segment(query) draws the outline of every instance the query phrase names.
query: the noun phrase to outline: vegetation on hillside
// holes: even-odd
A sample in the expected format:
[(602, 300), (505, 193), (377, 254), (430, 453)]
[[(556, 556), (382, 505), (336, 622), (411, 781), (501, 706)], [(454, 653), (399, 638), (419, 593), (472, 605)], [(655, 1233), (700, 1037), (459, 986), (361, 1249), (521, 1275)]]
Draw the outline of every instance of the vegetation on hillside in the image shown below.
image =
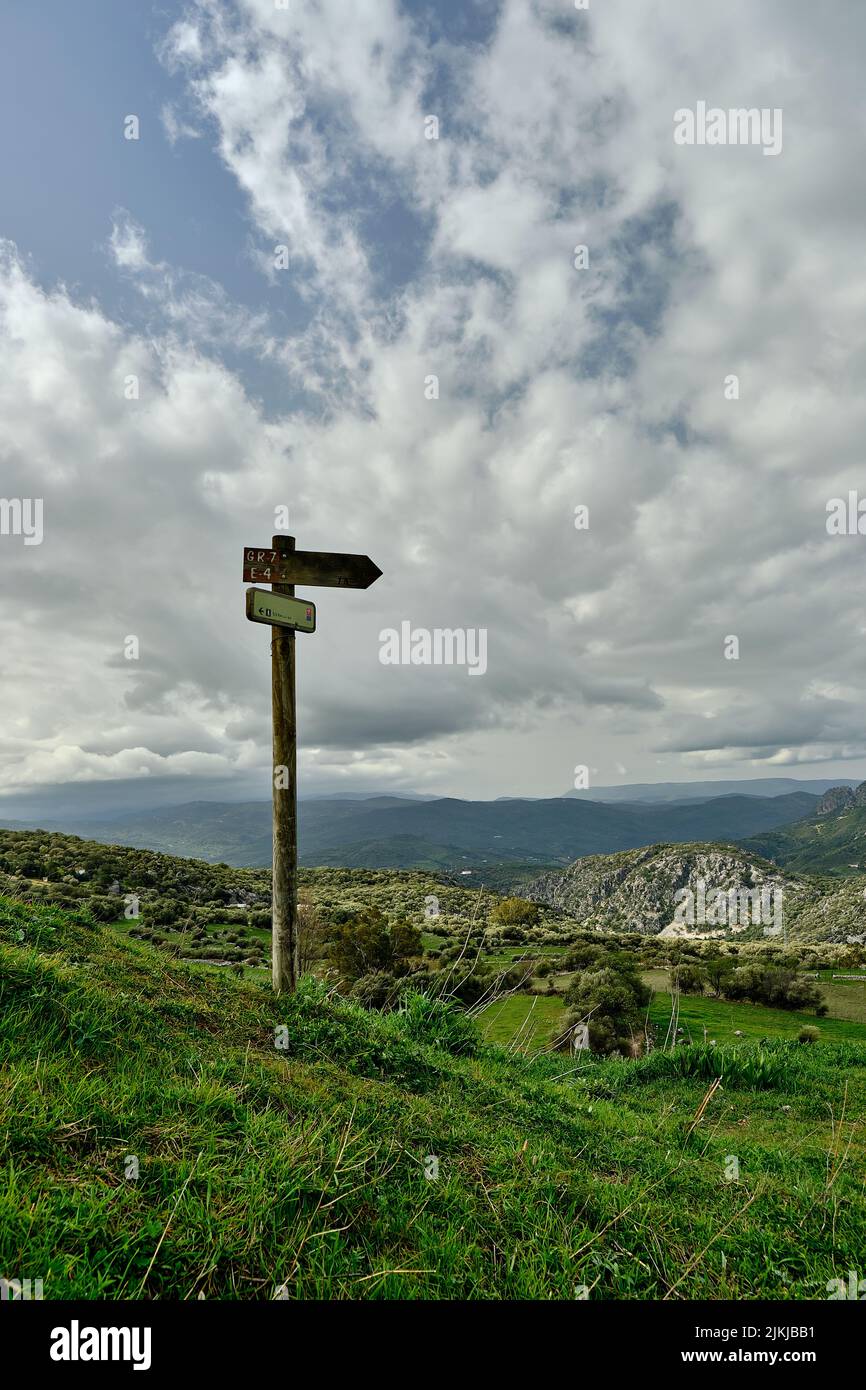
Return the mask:
[(835, 798), (829, 792), (822, 802), (831, 809), (776, 829), (764, 831), (749, 837), (746, 845), (792, 873), (804, 872), (848, 876), (862, 874), (866, 869), (866, 783), (854, 791), (848, 788), (833, 789), (837, 793), (846, 793)]
[(415, 993), (390, 1012), (369, 1011), (309, 980), (295, 998), (277, 998), (259, 984), (171, 957), (78, 911), (0, 898), (0, 1162), (0, 1263), (9, 1276), (42, 1278), (46, 1298), (559, 1298), (823, 1298), (829, 1280), (858, 1265), (866, 1232), (866, 1200), (861, 1179), (866, 1147), (858, 1118), (866, 1101), (866, 1046), (780, 1044), (704, 1062), (659, 1051), (634, 1061), (514, 1055), (482, 1043), (466, 1015)]

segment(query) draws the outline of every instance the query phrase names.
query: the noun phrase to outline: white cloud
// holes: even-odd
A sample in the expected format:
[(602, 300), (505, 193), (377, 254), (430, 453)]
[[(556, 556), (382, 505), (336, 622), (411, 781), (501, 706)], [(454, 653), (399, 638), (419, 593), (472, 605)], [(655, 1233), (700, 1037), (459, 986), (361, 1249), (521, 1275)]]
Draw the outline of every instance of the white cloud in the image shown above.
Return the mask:
[[(75, 625), (58, 638), (74, 693), (71, 711), (34, 693), (32, 669), (12, 701), (32, 721), (4, 775), (33, 778), (27, 739), (90, 749), (98, 728), (168, 760), (194, 747), (205, 757), (267, 761), (266, 655), (260, 633), (242, 631), (237, 544), (266, 541), (272, 506), (287, 502), (302, 546), (369, 551), (386, 573), (366, 595), (320, 594), (320, 632), (302, 647), (302, 765), (329, 784), (372, 779), (473, 792), (564, 790), (576, 761), (640, 777), (676, 776), (688, 765), (861, 759), (863, 561), (858, 538), (826, 537), (825, 500), (863, 483), (863, 312), (866, 284), (858, 238), (866, 196), (851, 171), (863, 164), (862, 85), (852, 53), (866, 15), (823, 16), (821, 58), (815, 59), (814, 7), (777, 0), (707, 10), (681, 0), (639, 6), (613, 0), (566, 25), (563, 6), (506, 0), (489, 43), (430, 42), (424, 19), (389, 4), (276, 7), (247, 0), (237, 8), (200, 3), (172, 30), (163, 50), (243, 194), (267, 280), (286, 272), (308, 303), (309, 323), (279, 340), (270, 324), (184, 269), (150, 260), (143, 229), (120, 215), (110, 242), (116, 263), (153, 305), (152, 338), (140, 340), (61, 291), (46, 297), (7, 259), (1, 288), (0, 405), (7, 413), (12, 478), (41, 480), (49, 539), (32, 565), (36, 614)], [(381, 668), (375, 634), (407, 618), (420, 626), (488, 626), (489, 674), (473, 683), (444, 671)], [(784, 108), (785, 150), (773, 161), (751, 148), (676, 148), (672, 112), (697, 100)], [(266, 416), (212, 352), (242, 345), (321, 398), (321, 409)], [(388, 273), (402, 235), (372, 214), (391, 201), (419, 231), (416, 261), (405, 281)], [(150, 667), (139, 678), (106, 666), (106, 653), (139, 624), (148, 637)], [(8, 636), (27, 672), (28, 630), (7, 613)], [(144, 388), (134, 408), (122, 398), (123, 375), (139, 370)], [(99, 674), (100, 696), (82, 692), (79, 663)], [(274, 272), (271, 249), (289, 245), (291, 271)], [(424, 116), (439, 115), (441, 140), (424, 140)], [(590, 270), (572, 267), (575, 244), (590, 246)], [(723, 659), (726, 634), (740, 636), (740, 661)], [(575, 504), (590, 507), (590, 530), (574, 531)], [(740, 400), (724, 399), (727, 374), (740, 376)], [(224, 730), (235, 722), (254, 734), (234, 745)], [(99, 612), (96, 569), (112, 582)], [(425, 400), (424, 381), (439, 377), (439, 400)]]

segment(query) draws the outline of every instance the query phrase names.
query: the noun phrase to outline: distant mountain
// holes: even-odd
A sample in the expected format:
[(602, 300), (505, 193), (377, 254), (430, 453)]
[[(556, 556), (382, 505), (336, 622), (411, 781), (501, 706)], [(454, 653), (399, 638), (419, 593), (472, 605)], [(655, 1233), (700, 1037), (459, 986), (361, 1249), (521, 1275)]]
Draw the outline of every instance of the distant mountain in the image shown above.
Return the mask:
[[(564, 870), (545, 874), (527, 888), (528, 897), (579, 918), (586, 926), (630, 930), (648, 934), (741, 935), (748, 939), (764, 935), (764, 925), (787, 931), (820, 896), (819, 886), (787, 874), (770, 862), (734, 846), (722, 844), (658, 844), (622, 853), (581, 858)], [(692, 892), (693, 921), (676, 921), (678, 909), (682, 917), (686, 899), (676, 896), (682, 890)], [(718, 903), (714, 893), (730, 893), (756, 895)], [(764, 911), (767, 921), (760, 917), (760, 893), (766, 893)], [(782, 917), (775, 916), (777, 893)]]
[(751, 779), (639, 784), (626, 784), (593, 788), (585, 791), (571, 790), (565, 793), (567, 798), (607, 802), (671, 802), (713, 799), (728, 795), (743, 795), (761, 797), (781, 796), (801, 792), (819, 796), (831, 789), (843, 786), (856, 787), (856, 780), (838, 779), (755, 778)]
[(853, 790), (843, 786), (834, 787), (821, 797), (812, 816), (772, 831), (758, 832), (748, 839), (748, 846), (785, 868), (801, 872), (829, 873), (843, 875), (858, 873), (866, 870), (866, 781)]
[[(798, 792), (768, 797), (732, 795), (691, 802), (609, 804), (565, 798), (537, 800), (469, 801), (447, 798), (425, 802), (387, 796), (358, 800), (311, 799), (299, 803), (299, 858), (306, 865), (436, 869), (453, 871), (518, 862), (522, 865), (566, 865), (579, 856), (623, 850), (660, 842), (729, 841), (767, 832), (814, 814), (818, 796)], [(271, 859), (271, 802), (224, 803), (193, 802), (183, 806), (116, 816), (111, 822), (43, 820), (40, 828), (76, 834), (105, 843), (123, 844), (243, 867), (267, 866)]]
[(412, 791), (388, 792), (379, 791), (353, 792), (343, 792), (306, 794), (299, 793), (299, 801), (357, 801), (380, 800), (384, 798), (399, 802), (404, 800), (427, 801), (439, 799), (434, 795), (427, 793), (417, 793)]
[[(539, 864), (566, 863), (581, 855), (636, 847), (659, 841), (715, 840), (739, 838), (795, 820), (815, 810), (816, 798), (800, 792), (783, 798), (724, 797), (698, 805), (644, 806), (637, 804), (619, 807), (562, 798), (534, 801), (465, 802), (452, 799), (396, 808), (366, 802), (364, 811), (329, 821), (325, 816), (312, 823), (309, 806), (300, 807), (302, 861), (330, 865), (346, 863), (361, 865), (373, 846), (378, 867), (411, 867), (405, 856), (407, 835), (419, 843), (419, 867), (428, 861), (422, 846), (436, 847), (436, 861), (440, 867), (466, 867), (491, 862), (536, 860)], [(451, 865), (441, 853), (443, 847), (453, 848), (457, 857)]]
[(816, 808), (816, 815), (821, 816), (835, 813), (845, 809), (855, 804), (855, 791), (847, 786), (835, 786), (822, 795)]

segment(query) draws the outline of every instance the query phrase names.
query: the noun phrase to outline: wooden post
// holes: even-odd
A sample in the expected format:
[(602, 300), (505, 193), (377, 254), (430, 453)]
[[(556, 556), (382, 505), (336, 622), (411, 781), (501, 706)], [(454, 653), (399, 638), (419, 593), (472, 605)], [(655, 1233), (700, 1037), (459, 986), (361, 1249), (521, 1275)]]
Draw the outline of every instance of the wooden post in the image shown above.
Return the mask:
[[(273, 842), (272, 899), (272, 984), (275, 992), (295, 992), (298, 973), (297, 906), (297, 821), (295, 631), (275, 625), (272, 629), (271, 652), (272, 656)], [(295, 538), (279, 535), (272, 538), (272, 547), (281, 557), (295, 551)], [(294, 584), (272, 584), (273, 593), (294, 595)]]
[(263, 589), (247, 589), (245, 614), (250, 621), (272, 625), (272, 771), (273, 839), (272, 900), (272, 981), (275, 992), (295, 992), (299, 971), (297, 892), (297, 835), (295, 630), (312, 633), (316, 630), (316, 606), (306, 598), (295, 602), (295, 583), (366, 589), (383, 574), (367, 555), (296, 551), (295, 537), (273, 536), (271, 548), (244, 546), (243, 578), (246, 583), (271, 583), (272, 593), (286, 596), (293, 601), (276, 603)]

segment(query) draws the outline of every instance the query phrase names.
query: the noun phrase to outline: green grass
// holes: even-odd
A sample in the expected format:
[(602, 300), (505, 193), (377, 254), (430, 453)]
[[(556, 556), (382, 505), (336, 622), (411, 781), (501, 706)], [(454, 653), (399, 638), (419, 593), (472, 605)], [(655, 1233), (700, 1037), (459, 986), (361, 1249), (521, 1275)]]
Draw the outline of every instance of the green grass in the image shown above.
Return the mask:
[(856, 970), (845, 970), (837, 967), (836, 971), (824, 970), (818, 972), (821, 991), (831, 1015), (835, 1018), (851, 1020), (866, 1025), (866, 973), (860, 981), (852, 980), (832, 979), (832, 973), (857, 974)]
[[(866, 1045), (866, 1025), (835, 1018), (816, 1018), (814, 1014), (777, 1010), (759, 1005), (681, 995), (678, 1022), (692, 1042), (703, 1042), (705, 1027), (708, 1039), (715, 1039), (719, 1043), (737, 1043), (736, 1031), (741, 1032), (745, 1041), (759, 1042), (765, 1039), (795, 1039), (804, 1025), (816, 1026), (820, 1031), (821, 1041), (829, 1043), (857, 1042)], [(671, 1012), (671, 999), (668, 993), (660, 992), (654, 995), (650, 1010), (650, 1018), (663, 1038)]]
[[(804, 1024), (819, 1027), (822, 1043), (866, 1042), (866, 984), (837, 982), (821, 985), (832, 1015), (818, 1020), (814, 1014), (784, 1011), (747, 1003), (735, 1003), (709, 997), (681, 996), (679, 1020), (686, 1036), (697, 1042), (704, 1041), (704, 1031), (718, 1042), (738, 1042), (737, 1031), (748, 1041), (759, 1043), (764, 1039), (796, 1039)], [(532, 996), (519, 992), (487, 1008), (479, 1017), (487, 1041), (510, 1047), (519, 1033), (517, 1047), (531, 1053), (547, 1046), (556, 1034), (564, 1009), (563, 999), (553, 996)], [(642, 976), (655, 990), (649, 1018), (663, 1038), (666, 1032), (671, 1010), (668, 973), (664, 970), (645, 971)], [(559, 981), (570, 977), (554, 977)]]
[(564, 1010), (562, 999), (555, 996), (537, 995), (531, 996), (520, 993), (509, 996), (487, 1007), (480, 1016), (482, 1031), (487, 1041), (504, 1046), (510, 1046), (519, 1033), (518, 1045), (522, 1050), (530, 1053), (541, 1049), (548, 1045), (557, 1032), (557, 1027)]
[[(833, 987), (822, 983), (822, 992), (830, 1009), (830, 1017), (818, 1018), (813, 1014), (774, 1009), (746, 1002), (733, 1002), (706, 996), (680, 995), (679, 1023), (694, 1042), (704, 1041), (704, 1027), (708, 1038), (715, 1038), (719, 1042), (737, 1042), (735, 1034), (738, 1029), (746, 1040), (758, 1042), (765, 1038), (795, 1039), (803, 1025), (813, 1025), (819, 1027), (822, 1042), (866, 1042), (866, 1014), (863, 997), (866, 985), (851, 983), (852, 996), (848, 996), (843, 982), (834, 982)], [(664, 1036), (671, 1010), (668, 973), (662, 970), (644, 972), (643, 977), (655, 989), (649, 1017)]]
[[(825, 1297), (826, 1281), (861, 1265), (866, 1233), (863, 1114), (866, 1103), (866, 1046), (774, 1044), (768, 1084), (720, 1086), (694, 1124), (707, 1085), (703, 1077), (673, 1075), (661, 1053), (635, 1063), (586, 1058), (509, 1056), (426, 1003), (386, 1017), (326, 997), (315, 985), (285, 1000), (231, 973), (183, 962), (79, 916), (0, 899), (0, 1262), (5, 1278), (42, 1278), (46, 1297), (272, 1299), (284, 1285), (291, 1298), (572, 1299), (583, 1284), (593, 1299), (772, 1299)], [(731, 1154), (739, 1160), (739, 1181), (725, 1180)], [(129, 1154), (141, 1165), (137, 1181), (125, 1177)], [(430, 1155), (438, 1160), (438, 1179), (424, 1177)], [(285, 1050), (275, 1048), (275, 1028), (285, 1027)]]

